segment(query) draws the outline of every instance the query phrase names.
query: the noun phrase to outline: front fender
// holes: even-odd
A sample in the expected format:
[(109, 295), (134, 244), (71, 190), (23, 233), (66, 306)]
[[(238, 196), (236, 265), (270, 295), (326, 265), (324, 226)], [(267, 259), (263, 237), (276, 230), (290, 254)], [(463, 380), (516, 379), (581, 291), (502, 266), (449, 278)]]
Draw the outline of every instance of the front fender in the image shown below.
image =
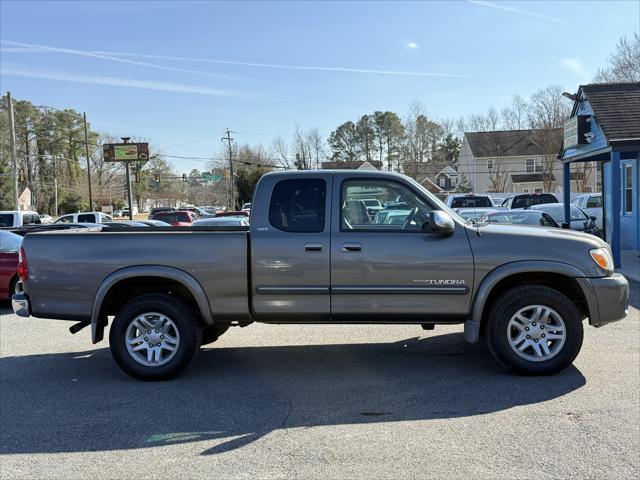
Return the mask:
[(136, 266), (128, 267), (115, 271), (105, 278), (96, 293), (92, 307), (91, 322), (92, 343), (97, 343), (102, 340), (104, 325), (101, 321), (100, 314), (103, 302), (111, 288), (119, 282), (126, 279), (138, 277), (155, 277), (173, 280), (181, 284), (190, 291), (191, 294), (196, 301), (202, 317), (203, 322), (208, 325), (213, 325), (213, 319), (207, 296), (199, 282), (192, 276), (186, 272), (176, 268), (164, 266), (151, 266)]
[[(507, 263), (500, 266), (491, 271), (483, 278), (475, 292), (472, 304), (470, 318), (465, 322), (464, 335), (466, 341), (470, 343), (477, 343), (479, 339), (482, 314), (487, 300), (493, 288), (502, 280), (507, 277), (515, 274), (540, 272), (545, 273), (554, 273), (563, 275), (574, 278), (587, 276), (582, 271), (573, 265), (552, 261), (539, 261), (519, 261)], [(593, 292), (585, 291), (583, 284), (579, 282), (587, 300), (590, 312), (597, 315), (597, 306), (592, 309)]]

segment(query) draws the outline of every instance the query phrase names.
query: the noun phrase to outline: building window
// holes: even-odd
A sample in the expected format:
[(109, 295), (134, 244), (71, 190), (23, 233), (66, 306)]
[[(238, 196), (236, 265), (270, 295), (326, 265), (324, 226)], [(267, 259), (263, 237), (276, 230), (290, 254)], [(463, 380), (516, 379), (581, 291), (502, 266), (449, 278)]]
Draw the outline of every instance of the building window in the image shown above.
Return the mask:
[(632, 165), (627, 163), (624, 167), (624, 211), (623, 209), (625, 215), (633, 213), (633, 204), (632, 200), (633, 194), (633, 188)]
[(439, 177), (438, 182), (439, 186), (444, 188), (446, 186), (446, 182), (445, 177)]
[(538, 158), (528, 158), (526, 159), (525, 168), (525, 172), (528, 173), (542, 173), (543, 171), (542, 159)]
[(538, 194), (543, 193), (543, 189), (541, 188), (535, 188), (534, 191), (534, 193)]
[(526, 194), (530, 193), (530, 189), (528, 188), (523, 188), (522, 192)]
[(492, 170), (494, 165), (493, 159), (488, 159), (487, 162), (487, 166), (488, 170)]

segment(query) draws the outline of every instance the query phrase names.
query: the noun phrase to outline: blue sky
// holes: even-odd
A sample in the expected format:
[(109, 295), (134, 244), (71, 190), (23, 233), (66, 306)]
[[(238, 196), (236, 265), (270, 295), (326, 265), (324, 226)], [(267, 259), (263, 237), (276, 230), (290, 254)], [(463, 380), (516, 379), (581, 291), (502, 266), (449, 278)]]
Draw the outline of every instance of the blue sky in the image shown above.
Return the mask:
[[(419, 100), (433, 118), (457, 117), (505, 106), (514, 94), (526, 95), (552, 83), (571, 91), (586, 81), (606, 62), (620, 36), (639, 30), (640, 1), (568, 2), (520, 1), (382, 2), (324, 3), (298, 2), (36, 2), (3, 0), (0, 4), (0, 89), (34, 103), (85, 111), (94, 128), (118, 135), (143, 136), (169, 154), (189, 156), (218, 156), (223, 130), (229, 127), (239, 142), (269, 144), (276, 134), (289, 140), (297, 124), (302, 128), (318, 127), (325, 137), (338, 124), (374, 110), (391, 110), (403, 115), (412, 101)], [(207, 166), (204, 162), (172, 160), (179, 172)]]

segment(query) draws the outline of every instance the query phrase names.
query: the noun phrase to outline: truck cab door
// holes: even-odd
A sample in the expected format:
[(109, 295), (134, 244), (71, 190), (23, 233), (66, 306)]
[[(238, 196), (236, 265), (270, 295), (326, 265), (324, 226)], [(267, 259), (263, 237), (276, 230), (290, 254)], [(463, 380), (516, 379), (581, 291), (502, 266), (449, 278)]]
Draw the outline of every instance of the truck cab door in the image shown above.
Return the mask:
[[(446, 235), (429, 231), (430, 212), (439, 208), (418, 185), (396, 175), (363, 177), (363, 174), (335, 173), (333, 197), (334, 210), (331, 260), (332, 318), (339, 321), (378, 321), (459, 323), (467, 317), (470, 306), (474, 267), (471, 249), (465, 227), (457, 222), (452, 233)], [(383, 210), (371, 217), (363, 207), (365, 199), (378, 199), (383, 205)]]
[(295, 174), (295, 178), (286, 178), (276, 175), (264, 175), (258, 184), (251, 214), (250, 250), (251, 254), (251, 289), (253, 314), (258, 320), (279, 323), (328, 320), (330, 315), (330, 194), (332, 187), (332, 176), (330, 172), (311, 172)]

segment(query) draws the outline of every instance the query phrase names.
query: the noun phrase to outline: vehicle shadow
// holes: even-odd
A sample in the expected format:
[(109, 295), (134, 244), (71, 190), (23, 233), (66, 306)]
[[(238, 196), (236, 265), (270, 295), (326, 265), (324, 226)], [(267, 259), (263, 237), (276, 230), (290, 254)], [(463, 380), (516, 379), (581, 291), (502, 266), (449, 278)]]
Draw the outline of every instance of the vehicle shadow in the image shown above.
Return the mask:
[(243, 447), (271, 432), (288, 428), (437, 419), (481, 415), (557, 398), (582, 387), (587, 382), (578, 369), (573, 366), (553, 377), (517, 377), (504, 372), (483, 349), (465, 344), (461, 333), (411, 338), (392, 343), (216, 348), (204, 350), (185, 374), (169, 382), (147, 383), (131, 379), (118, 369), (106, 348), (81, 352), (0, 358), (1, 419), (0, 454), (98, 451), (140, 448), (201, 441), (201, 455), (216, 454)]
[(630, 305), (635, 308), (640, 310), (640, 283), (633, 280), (629, 279), (630, 296), (629, 301)]

